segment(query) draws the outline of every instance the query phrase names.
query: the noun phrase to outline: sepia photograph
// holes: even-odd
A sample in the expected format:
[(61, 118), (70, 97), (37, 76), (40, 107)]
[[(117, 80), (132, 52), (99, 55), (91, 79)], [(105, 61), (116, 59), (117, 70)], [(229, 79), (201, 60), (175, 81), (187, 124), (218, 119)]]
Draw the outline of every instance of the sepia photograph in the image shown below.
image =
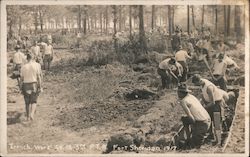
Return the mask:
[(1, 115), (6, 111), (5, 116), (6, 124), (1, 124), (6, 131), (6, 155), (39, 155), (44, 154), (89, 155), (108, 155), (112, 154), (138, 155), (149, 154), (154, 155), (165, 154), (178, 155), (189, 153), (196, 155), (205, 154), (221, 155), (225, 154), (245, 155), (249, 153), (248, 120), (249, 116), (248, 109), (248, 77), (249, 51), (246, 47), (249, 36), (247, 25), (249, 19), (248, 2), (226, 4), (210, 3), (206, 4), (198, 3), (135, 3), (131, 0), (129, 4), (100, 1), (92, 4), (81, 1), (66, 3), (70, 1), (53, 1), (56, 3), (15, 3), (15, 1), (6, 1), (1, 7), (1, 24), (1, 31), (1, 43), (6, 43), (0, 50), (6, 57), (1, 59), (1, 78), (6, 81), (6, 89), (1, 87), (1, 92), (6, 94), (6, 101), (1, 93)]

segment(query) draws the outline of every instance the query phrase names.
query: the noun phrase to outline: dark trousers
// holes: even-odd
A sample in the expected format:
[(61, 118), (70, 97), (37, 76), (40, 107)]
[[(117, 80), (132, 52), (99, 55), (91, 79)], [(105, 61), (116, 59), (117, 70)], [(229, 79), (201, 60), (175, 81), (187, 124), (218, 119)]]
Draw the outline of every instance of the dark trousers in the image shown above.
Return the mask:
[(164, 89), (165, 88), (169, 88), (170, 82), (171, 81), (169, 75), (166, 71), (166, 70), (158, 68), (157, 71), (160, 76), (161, 76), (162, 88)]
[[(219, 112), (221, 116), (221, 110), (222, 100), (218, 101), (215, 101), (215, 104), (207, 108), (206, 109), (211, 118), (211, 120), (214, 124), (214, 112)], [(213, 135), (212, 126), (212, 124), (209, 129), (210, 136), (211, 135)]]
[(178, 63), (180, 63), (182, 65), (183, 69), (183, 73), (181, 79), (180, 77), (180, 82), (185, 82), (187, 79), (188, 66), (186, 62), (184, 61), (178, 61)]
[[(226, 79), (225, 81), (224, 77), (221, 78), (215, 81), (214, 82), (215, 85), (218, 86), (225, 91), (227, 91)], [(220, 77), (220, 75), (214, 75), (215, 79), (216, 78)]]
[(192, 143), (193, 147), (200, 148), (200, 147), (204, 142), (204, 137), (206, 136), (206, 132), (207, 133), (211, 123), (211, 121), (209, 120), (205, 121), (196, 121), (192, 126)]
[[(187, 117), (182, 117), (181, 119), (184, 126), (185, 127), (189, 127), (187, 126), (191, 125), (191, 139), (190, 141), (186, 141), (189, 142), (186, 144), (193, 148), (200, 148), (200, 146), (204, 143), (204, 139), (209, 129), (211, 123), (210, 119), (203, 121), (192, 121), (191, 118)], [(187, 140), (189, 140), (188, 138)]]

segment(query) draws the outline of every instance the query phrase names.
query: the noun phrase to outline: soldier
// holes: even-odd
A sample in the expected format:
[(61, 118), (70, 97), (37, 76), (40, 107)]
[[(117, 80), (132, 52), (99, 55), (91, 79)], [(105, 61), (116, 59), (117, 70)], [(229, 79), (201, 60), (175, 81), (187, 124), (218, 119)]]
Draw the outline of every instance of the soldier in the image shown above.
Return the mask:
[[(185, 84), (181, 84), (178, 88), (178, 98), (180, 99), (180, 103), (183, 109), (187, 115), (186, 117), (182, 117), (181, 119), (186, 130), (188, 135), (190, 135), (187, 140), (188, 140), (189, 143), (190, 137), (191, 136), (191, 140), (190, 143), (192, 148), (200, 148), (204, 141), (204, 138), (211, 124), (211, 120), (209, 115), (207, 111), (204, 108), (196, 97), (192, 95)], [(189, 126), (190, 124), (191, 126), (191, 135), (188, 133), (190, 133)]]
[(27, 59), (28, 61), (21, 69), (21, 85), (22, 93), (24, 96), (26, 112), (27, 121), (35, 119), (34, 118), (34, 114), (36, 110), (37, 102), (37, 101), (39, 94), (42, 90), (42, 77), (41, 66), (40, 64), (35, 62), (34, 59), (34, 57), (32, 53), (28, 53), (27, 55)]
[(193, 83), (202, 87), (202, 97), (205, 104), (205, 108), (208, 112), (210, 116), (213, 123), (214, 128), (214, 132), (213, 134), (213, 130), (211, 126), (210, 129), (210, 134), (211, 136), (215, 133), (216, 135), (216, 142), (220, 144), (221, 144), (221, 117), (222, 119), (221, 112), (221, 108), (224, 104), (223, 103), (223, 96), (221, 92), (219, 90), (213, 83), (206, 79), (202, 78), (201, 77), (199, 74), (195, 74), (192, 78), (192, 83)]

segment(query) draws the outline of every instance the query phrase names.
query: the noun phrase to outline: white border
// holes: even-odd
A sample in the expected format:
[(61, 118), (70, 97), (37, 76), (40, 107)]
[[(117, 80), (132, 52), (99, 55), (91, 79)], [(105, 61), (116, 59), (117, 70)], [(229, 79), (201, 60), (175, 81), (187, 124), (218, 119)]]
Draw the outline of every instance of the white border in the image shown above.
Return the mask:
[[(1, 155), (8, 156), (72, 156), (123, 156), (142, 156), (144, 157), (155, 156), (159, 157), (164, 156), (208, 156), (222, 156), (220, 157), (228, 156), (232, 157), (239, 156), (249, 156), (249, 59), (249, 5), (247, 0), (208, 0), (204, 1), (198, 0), (72, 0), (74, 1), (66, 0), (41, 0), (37, 1), (27, 0), (0, 0), (1, 8), (1, 41), (0, 45), (1, 50), (0, 57), (1, 60), (0, 65), (1, 69), (0, 88), (1, 99), (0, 100), (1, 103), (0, 110), (1, 111), (0, 118), (1, 125), (0, 130), (0, 136), (1, 142), (0, 149)], [(100, 154), (37, 154), (7, 154), (7, 122), (6, 118), (7, 108), (7, 92), (4, 90), (7, 89), (7, 60), (4, 58), (7, 58), (7, 45), (6, 41), (7, 35), (6, 26), (6, 5), (38, 5), (43, 5), (105, 5), (186, 5), (190, 4), (195, 5), (245, 5), (245, 43), (245, 153), (241, 154), (225, 154), (221, 153), (215, 154), (207, 154), (203, 153), (199, 154), (191, 153), (174, 154), (170, 153), (162, 154), (106, 154), (108, 155)]]

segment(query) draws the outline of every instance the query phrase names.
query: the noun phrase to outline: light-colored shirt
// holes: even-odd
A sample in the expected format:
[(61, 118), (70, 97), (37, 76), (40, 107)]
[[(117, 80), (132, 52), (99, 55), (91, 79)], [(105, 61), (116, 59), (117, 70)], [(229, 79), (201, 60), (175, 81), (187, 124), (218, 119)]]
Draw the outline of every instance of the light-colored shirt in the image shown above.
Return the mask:
[(216, 87), (213, 83), (206, 79), (201, 79), (205, 84), (202, 88), (202, 93), (203, 97), (206, 102), (211, 102), (212, 100), (211, 101), (207, 92), (207, 88), (210, 86), (214, 87), (213, 88), (213, 92), (214, 98), (215, 101), (219, 101), (222, 100), (223, 96), (221, 92), (220, 92), (218, 87)]
[(231, 66), (232, 65), (238, 68), (239, 68), (239, 67), (235, 61), (226, 55), (225, 56), (223, 60), (227, 65)]
[(209, 114), (208, 113), (205, 109), (201, 104), (198, 99), (194, 96), (190, 94), (187, 94), (187, 96), (181, 100), (181, 104), (184, 105), (186, 105), (189, 109), (191, 113), (196, 121), (202, 121), (209, 120), (210, 118)]
[(177, 61), (182, 61), (186, 62), (186, 60), (189, 56), (187, 52), (188, 51), (182, 50), (180, 50), (176, 52), (175, 57)]
[(14, 64), (24, 64), (26, 61), (26, 56), (21, 52), (19, 51), (15, 53), (13, 59)]
[(222, 60), (222, 62), (218, 62), (220, 61), (217, 59), (215, 61), (213, 71), (214, 69), (213, 74), (216, 75), (223, 75), (224, 76), (226, 71), (226, 67), (227, 67), (226, 63)]
[(22, 66), (21, 71), (21, 77), (23, 77), (23, 83), (31, 83), (39, 81), (37, 79), (40, 74), (41, 76), (41, 66), (40, 64), (35, 62), (36, 61), (31, 61)]
[(165, 69), (166, 70), (170, 67), (169, 64), (170, 66), (169, 61), (172, 59), (168, 58), (166, 59), (161, 62), (160, 61), (159, 68), (161, 69)]
[(44, 46), (44, 54), (47, 55), (51, 55), (53, 52), (53, 46), (51, 45), (45, 44), (47, 43), (42, 42), (41, 45)]
[(31, 49), (31, 54), (32, 52), (35, 56), (39, 56), (40, 54), (40, 47), (38, 46), (32, 46)]

